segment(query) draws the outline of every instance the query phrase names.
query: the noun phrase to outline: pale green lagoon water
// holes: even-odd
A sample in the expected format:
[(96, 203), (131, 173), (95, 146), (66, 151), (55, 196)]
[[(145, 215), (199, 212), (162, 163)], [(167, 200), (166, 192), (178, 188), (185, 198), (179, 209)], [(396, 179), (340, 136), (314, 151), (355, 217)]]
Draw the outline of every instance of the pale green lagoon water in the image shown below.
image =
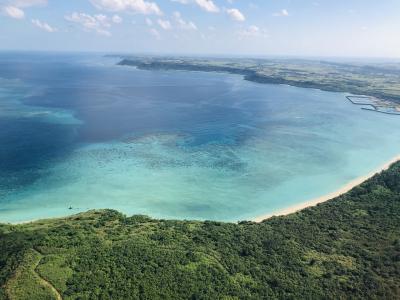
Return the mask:
[(265, 85), (245, 81), (239, 76), (213, 73), (158, 71), (142, 71), (127, 67), (119, 67), (107, 59), (82, 56), (54, 56), (50, 59), (35, 55), (19, 56), (2, 54), (0, 58), (0, 201), (0, 222), (15, 222), (66, 215), (95, 208), (113, 208), (128, 214), (146, 214), (157, 218), (202, 219), (237, 221), (275, 212), (334, 191), (350, 181), (371, 172), (400, 153), (400, 117), (365, 111), (347, 101), (344, 93), (333, 93), (280, 85)]

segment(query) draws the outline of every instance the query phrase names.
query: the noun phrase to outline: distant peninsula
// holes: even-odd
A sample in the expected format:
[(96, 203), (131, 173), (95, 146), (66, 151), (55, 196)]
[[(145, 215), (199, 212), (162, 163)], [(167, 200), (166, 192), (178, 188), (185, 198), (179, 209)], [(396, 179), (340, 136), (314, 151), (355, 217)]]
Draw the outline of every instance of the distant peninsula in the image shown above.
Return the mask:
[(233, 59), (211, 58), (149, 57), (123, 57), (117, 65), (126, 66), (134, 66), (143, 70), (177, 70), (211, 72), (222, 72), (243, 75), (245, 80), (259, 83), (276, 84), (285, 84), (298, 87), (321, 89), (325, 91), (349, 93), (355, 95), (368, 96), (373, 108), (367, 109), (392, 114), (400, 114), (400, 67), (396, 64), (379, 64), (343, 63), (323, 61), (292, 59)]

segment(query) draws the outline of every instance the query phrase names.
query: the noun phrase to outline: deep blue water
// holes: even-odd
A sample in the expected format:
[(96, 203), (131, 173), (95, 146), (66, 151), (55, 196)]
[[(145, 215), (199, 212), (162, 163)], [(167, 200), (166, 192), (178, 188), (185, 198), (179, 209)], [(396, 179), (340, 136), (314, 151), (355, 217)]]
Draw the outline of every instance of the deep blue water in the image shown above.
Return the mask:
[(142, 213), (158, 217), (233, 220), (252, 217), (277, 210), (333, 191), (348, 181), (371, 171), (400, 152), (399, 117), (363, 111), (348, 102), (342, 94), (278, 85), (264, 85), (244, 81), (240, 76), (214, 73), (165, 71), (143, 71), (130, 67), (115, 66), (117, 60), (92, 54), (0, 53), (0, 221), (18, 221), (69, 214), (68, 206), (75, 208), (72, 212), (95, 208), (116, 208), (129, 214)]

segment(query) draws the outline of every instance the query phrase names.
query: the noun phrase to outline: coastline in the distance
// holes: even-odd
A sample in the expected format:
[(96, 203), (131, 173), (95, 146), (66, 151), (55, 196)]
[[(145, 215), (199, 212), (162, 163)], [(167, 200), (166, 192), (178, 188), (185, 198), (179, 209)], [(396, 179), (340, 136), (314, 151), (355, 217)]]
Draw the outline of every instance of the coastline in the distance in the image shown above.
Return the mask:
[(252, 59), (192, 58), (186, 57), (182, 58), (164, 57), (121, 57), (122, 60), (117, 64), (123, 66), (134, 66), (144, 70), (181, 70), (188, 71), (221, 72), (243, 75), (245, 80), (259, 83), (276, 84), (285, 84), (298, 87), (321, 89), (325, 91), (349, 93), (356, 95), (368, 96), (374, 105), (373, 111), (400, 114), (400, 84), (395, 84), (400, 73), (399, 69), (389, 66), (374, 66), (332, 62), (294, 59)]

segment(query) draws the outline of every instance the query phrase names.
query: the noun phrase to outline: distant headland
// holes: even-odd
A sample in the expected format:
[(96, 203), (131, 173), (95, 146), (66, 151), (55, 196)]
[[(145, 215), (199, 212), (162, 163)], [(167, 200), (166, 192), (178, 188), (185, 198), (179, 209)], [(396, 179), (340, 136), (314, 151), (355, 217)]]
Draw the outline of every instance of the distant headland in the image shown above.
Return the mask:
[[(123, 57), (117, 65), (126, 66), (134, 66), (143, 70), (174, 70), (212, 72), (222, 72), (243, 75), (245, 80), (259, 83), (274, 84), (285, 84), (298, 87), (311, 88), (334, 92), (343, 92), (361, 96), (352, 97), (367, 97), (370, 108), (363, 107), (362, 109), (391, 114), (400, 114), (400, 70), (394, 66), (383, 64), (369, 64), (363, 65), (359, 63), (355, 64), (295, 59), (240, 59), (169, 57), (149, 57)], [(362, 104), (356, 103), (347, 97), (353, 104)]]

